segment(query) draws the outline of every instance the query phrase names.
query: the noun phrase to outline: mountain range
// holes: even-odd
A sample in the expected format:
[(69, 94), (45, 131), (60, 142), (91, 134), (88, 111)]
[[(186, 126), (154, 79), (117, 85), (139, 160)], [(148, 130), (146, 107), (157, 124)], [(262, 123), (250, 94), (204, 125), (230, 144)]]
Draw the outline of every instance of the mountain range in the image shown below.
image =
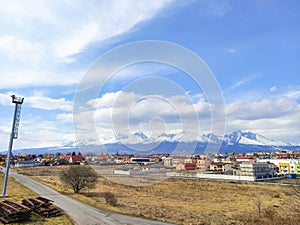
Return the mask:
[[(300, 145), (294, 145), (277, 140), (268, 138), (262, 135), (253, 133), (254, 132), (237, 130), (231, 133), (220, 136), (211, 133), (199, 135), (185, 131), (161, 134), (155, 137), (149, 137), (144, 133), (140, 131), (131, 135), (121, 134), (117, 135), (117, 139), (111, 143), (107, 142), (101, 145), (91, 144), (87, 144), (71, 142), (59, 146), (40, 148), (19, 149), (12, 152), (15, 154), (21, 153), (34, 154), (57, 153), (57, 152), (64, 153), (76, 151), (76, 152), (80, 151), (83, 153), (89, 152), (97, 154), (106, 153), (114, 153), (118, 152), (121, 154), (151, 154), (160, 153), (187, 154), (208, 152), (215, 153), (235, 152), (240, 153), (246, 152), (269, 151), (300, 150)], [(1, 153), (6, 153), (6, 150)]]

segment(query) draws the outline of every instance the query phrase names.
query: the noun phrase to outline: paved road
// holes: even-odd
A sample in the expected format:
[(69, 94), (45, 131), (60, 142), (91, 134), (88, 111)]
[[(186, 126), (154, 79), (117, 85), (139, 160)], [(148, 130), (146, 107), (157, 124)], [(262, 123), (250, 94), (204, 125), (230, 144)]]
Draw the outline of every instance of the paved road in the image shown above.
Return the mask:
[(18, 182), (29, 188), (36, 193), (43, 197), (53, 200), (55, 204), (59, 207), (64, 210), (65, 213), (71, 217), (76, 224), (85, 225), (134, 225), (166, 225), (169, 223), (158, 222), (160, 221), (155, 221), (129, 216), (108, 212), (102, 211), (76, 200), (69, 197), (61, 194), (46, 186), (40, 183), (22, 175), (10, 171), (10, 175)]

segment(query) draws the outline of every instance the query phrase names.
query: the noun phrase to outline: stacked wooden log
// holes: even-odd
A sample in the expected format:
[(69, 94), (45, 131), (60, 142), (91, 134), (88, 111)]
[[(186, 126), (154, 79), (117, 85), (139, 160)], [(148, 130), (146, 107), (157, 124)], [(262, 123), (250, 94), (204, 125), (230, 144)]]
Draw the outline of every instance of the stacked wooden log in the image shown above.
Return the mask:
[(5, 200), (1, 202), (0, 203), (0, 221), (5, 224), (9, 223), (13, 223), (18, 222), (29, 220), (31, 216), (31, 209), (28, 207), (10, 200)]
[(57, 207), (52, 204), (54, 202), (50, 200), (42, 197), (37, 197), (39, 198), (31, 198), (22, 200), (22, 204), (25, 206), (26, 206), (31, 209), (31, 210), (44, 217), (53, 217), (61, 215), (61, 210)]

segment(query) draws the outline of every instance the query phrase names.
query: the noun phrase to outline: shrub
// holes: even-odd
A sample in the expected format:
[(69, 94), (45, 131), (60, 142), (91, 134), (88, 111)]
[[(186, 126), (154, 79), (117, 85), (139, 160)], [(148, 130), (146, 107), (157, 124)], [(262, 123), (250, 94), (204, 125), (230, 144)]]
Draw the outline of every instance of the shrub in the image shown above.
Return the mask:
[(106, 203), (110, 205), (115, 207), (116, 205), (117, 207), (117, 200), (116, 196), (112, 193), (108, 192), (106, 192), (105, 191), (104, 196)]

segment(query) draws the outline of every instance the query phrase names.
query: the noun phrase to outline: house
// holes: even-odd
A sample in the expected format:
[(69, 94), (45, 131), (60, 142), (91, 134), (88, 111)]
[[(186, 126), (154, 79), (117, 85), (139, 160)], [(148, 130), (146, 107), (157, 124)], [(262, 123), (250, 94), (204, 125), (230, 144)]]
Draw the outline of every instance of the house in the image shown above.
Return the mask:
[(69, 163), (76, 164), (78, 164), (82, 162), (83, 160), (83, 159), (82, 155), (72, 155), (71, 157), (70, 155), (69, 162)]
[(184, 163), (185, 163), (188, 164), (186, 163), (192, 164), (193, 163), (193, 159), (189, 158), (185, 158), (187, 159), (184, 159)]
[(183, 163), (177, 163), (176, 166), (176, 170), (182, 171), (180, 170), (185, 170), (185, 164)]
[(176, 155), (174, 156), (173, 157), (173, 165), (177, 165), (179, 163), (185, 163), (185, 161), (186, 157), (184, 156)]
[(211, 162), (209, 160), (203, 159), (197, 159), (196, 163), (196, 167), (201, 170), (206, 170), (210, 168), (210, 166)]
[(173, 157), (166, 157), (168, 158), (164, 158), (163, 161), (165, 167), (173, 167), (174, 166), (173, 161)]
[(210, 166), (210, 170), (218, 172), (226, 173), (230, 173), (231, 170), (232, 172), (232, 164), (231, 162), (223, 161), (225, 162), (220, 161), (218, 162), (211, 162)]
[(176, 170), (195, 170), (196, 168), (196, 164), (190, 163), (179, 163), (177, 164), (176, 165)]

